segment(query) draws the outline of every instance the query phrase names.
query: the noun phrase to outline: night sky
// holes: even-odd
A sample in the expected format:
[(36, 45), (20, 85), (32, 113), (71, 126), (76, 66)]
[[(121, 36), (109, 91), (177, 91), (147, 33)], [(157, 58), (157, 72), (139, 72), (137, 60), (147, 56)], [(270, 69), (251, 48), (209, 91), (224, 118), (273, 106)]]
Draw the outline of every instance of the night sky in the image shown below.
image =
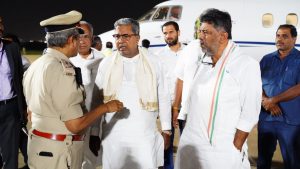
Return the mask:
[(40, 27), (39, 22), (55, 15), (65, 13), (73, 10), (77, 10), (83, 14), (83, 19), (91, 23), (94, 28), (94, 34), (99, 34), (109, 30), (113, 29), (113, 23), (118, 19), (124, 17), (129, 17), (137, 19), (142, 15), (159, 3), (166, 0), (46, 0), (2, 0), (0, 6), (0, 16), (2, 16), (4, 23), (5, 33), (13, 33), (17, 35), (22, 39), (26, 41), (33, 40), (43, 40), (45, 35), (44, 30)]

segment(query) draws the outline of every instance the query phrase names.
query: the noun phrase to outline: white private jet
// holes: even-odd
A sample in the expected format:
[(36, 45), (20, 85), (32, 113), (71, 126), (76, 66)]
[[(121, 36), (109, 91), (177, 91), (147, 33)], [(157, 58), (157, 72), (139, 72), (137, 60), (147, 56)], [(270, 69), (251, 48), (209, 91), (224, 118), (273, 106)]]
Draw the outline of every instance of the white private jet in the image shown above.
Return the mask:
[[(275, 34), (279, 25), (284, 24), (290, 24), (295, 25), (300, 35), (300, 25), (299, 21), (300, 15), (300, 0), (231, 0), (227, 1), (223, 0), (172, 0), (170, 1), (162, 2), (156, 6), (138, 20), (140, 24), (140, 33), (141, 39), (147, 39), (151, 41), (150, 50), (154, 51), (166, 45), (162, 35), (161, 26), (166, 22), (172, 20), (176, 21), (179, 25), (181, 33), (180, 38), (180, 42), (187, 43), (194, 39), (194, 35), (197, 23), (197, 19), (203, 11), (209, 8), (215, 8), (229, 12), (232, 18), (232, 32), (233, 40), (243, 48), (243, 50), (258, 60), (260, 60), (262, 56), (276, 50), (275, 43)], [(109, 41), (114, 42), (112, 35), (114, 32), (113, 30), (99, 35), (103, 42)], [(299, 38), (299, 34), (297, 41), (296, 47), (300, 49)]]

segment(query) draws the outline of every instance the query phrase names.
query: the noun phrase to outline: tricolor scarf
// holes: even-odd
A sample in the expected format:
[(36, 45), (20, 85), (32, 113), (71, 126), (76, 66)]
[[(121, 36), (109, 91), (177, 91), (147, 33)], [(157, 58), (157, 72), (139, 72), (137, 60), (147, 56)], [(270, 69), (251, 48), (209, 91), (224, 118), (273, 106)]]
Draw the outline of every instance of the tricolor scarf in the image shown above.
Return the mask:
[(209, 117), (208, 125), (207, 130), (208, 135), (210, 143), (211, 145), (212, 143), (214, 131), (215, 121), (217, 113), (218, 108), (218, 104), (219, 98), (220, 93), (223, 80), (225, 69), (229, 56), (229, 54), (233, 52), (236, 46), (232, 43), (230, 48), (226, 54), (224, 58), (218, 71), (217, 78), (215, 82), (213, 93), (213, 96), (211, 101)]
[[(138, 48), (139, 52), (138, 57), (139, 57), (137, 65), (136, 76), (136, 83), (140, 99), (139, 101), (142, 109), (149, 111), (156, 111), (158, 110), (157, 87), (157, 83), (155, 70), (148, 59), (148, 53), (142, 48)], [(113, 56), (112, 61), (108, 67), (104, 79), (103, 89), (104, 91), (104, 103), (108, 102), (108, 101), (117, 99), (117, 93), (122, 83), (123, 77), (123, 56), (121, 56), (119, 52), (115, 52)]]

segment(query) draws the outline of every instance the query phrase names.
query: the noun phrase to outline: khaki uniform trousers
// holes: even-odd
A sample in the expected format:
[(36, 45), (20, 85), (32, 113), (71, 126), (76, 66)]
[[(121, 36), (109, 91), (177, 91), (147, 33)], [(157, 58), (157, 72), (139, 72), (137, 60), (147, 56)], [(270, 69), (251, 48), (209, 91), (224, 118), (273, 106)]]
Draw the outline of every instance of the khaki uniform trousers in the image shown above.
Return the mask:
[(41, 137), (35, 135), (30, 132), (28, 142), (28, 164), (30, 169), (80, 169), (82, 164), (83, 158), (83, 141), (72, 141), (72, 136), (67, 136), (64, 141), (57, 141)]

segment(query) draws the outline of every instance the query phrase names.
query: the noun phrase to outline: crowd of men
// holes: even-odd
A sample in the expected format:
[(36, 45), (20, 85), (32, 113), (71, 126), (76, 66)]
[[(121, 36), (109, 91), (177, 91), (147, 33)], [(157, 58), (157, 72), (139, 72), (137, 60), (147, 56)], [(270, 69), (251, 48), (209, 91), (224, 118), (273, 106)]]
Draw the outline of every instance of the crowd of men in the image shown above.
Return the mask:
[[(101, 39), (93, 34), (93, 26), (82, 19), (82, 13), (73, 11), (51, 17), (40, 22), (46, 33), (47, 48), (41, 57), (34, 61), (24, 73), (24, 66), (18, 45), (11, 40), (3, 38), (4, 26), (0, 18), (0, 132), (0, 145), (1, 169), (18, 169), (18, 147), (24, 152), (26, 168), (35, 169), (95, 169), (99, 164), (104, 169), (220, 169), (251, 169), (248, 157), (247, 138), (253, 127), (258, 123), (258, 152), (257, 169), (270, 169), (274, 152), (278, 140), (281, 150), (285, 169), (300, 169), (300, 53), (295, 47), (298, 32), (293, 25), (284, 24), (279, 26), (276, 32), (276, 51), (264, 56), (260, 63), (241, 51), (240, 47), (232, 40), (232, 22), (230, 13), (216, 9), (208, 9), (199, 16), (200, 25), (196, 33), (197, 39), (186, 45), (179, 42), (180, 32), (179, 25), (174, 21), (168, 21), (162, 25), (161, 30), (167, 45), (157, 53), (153, 53), (140, 45), (140, 27), (136, 20), (129, 18), (121, 18), (114, 23), (115, 52), (111, 42), (106, 44), (107, 51), (103, 53)], [(175, 161), (173, 159), (173, 151), (174, 131), (178, 126), (180, 130), (179, 143)], [(24, 143), (21, 135), (24, 131), (28, 134), (28, 150), (24, 150)], [(28, 120), (32, 125), (28, 133), (25, 126)], [(144, 39), (143, 45), (149, 46), (150, 42)], [(157, 118), (161, 124), (158, 131)]]

